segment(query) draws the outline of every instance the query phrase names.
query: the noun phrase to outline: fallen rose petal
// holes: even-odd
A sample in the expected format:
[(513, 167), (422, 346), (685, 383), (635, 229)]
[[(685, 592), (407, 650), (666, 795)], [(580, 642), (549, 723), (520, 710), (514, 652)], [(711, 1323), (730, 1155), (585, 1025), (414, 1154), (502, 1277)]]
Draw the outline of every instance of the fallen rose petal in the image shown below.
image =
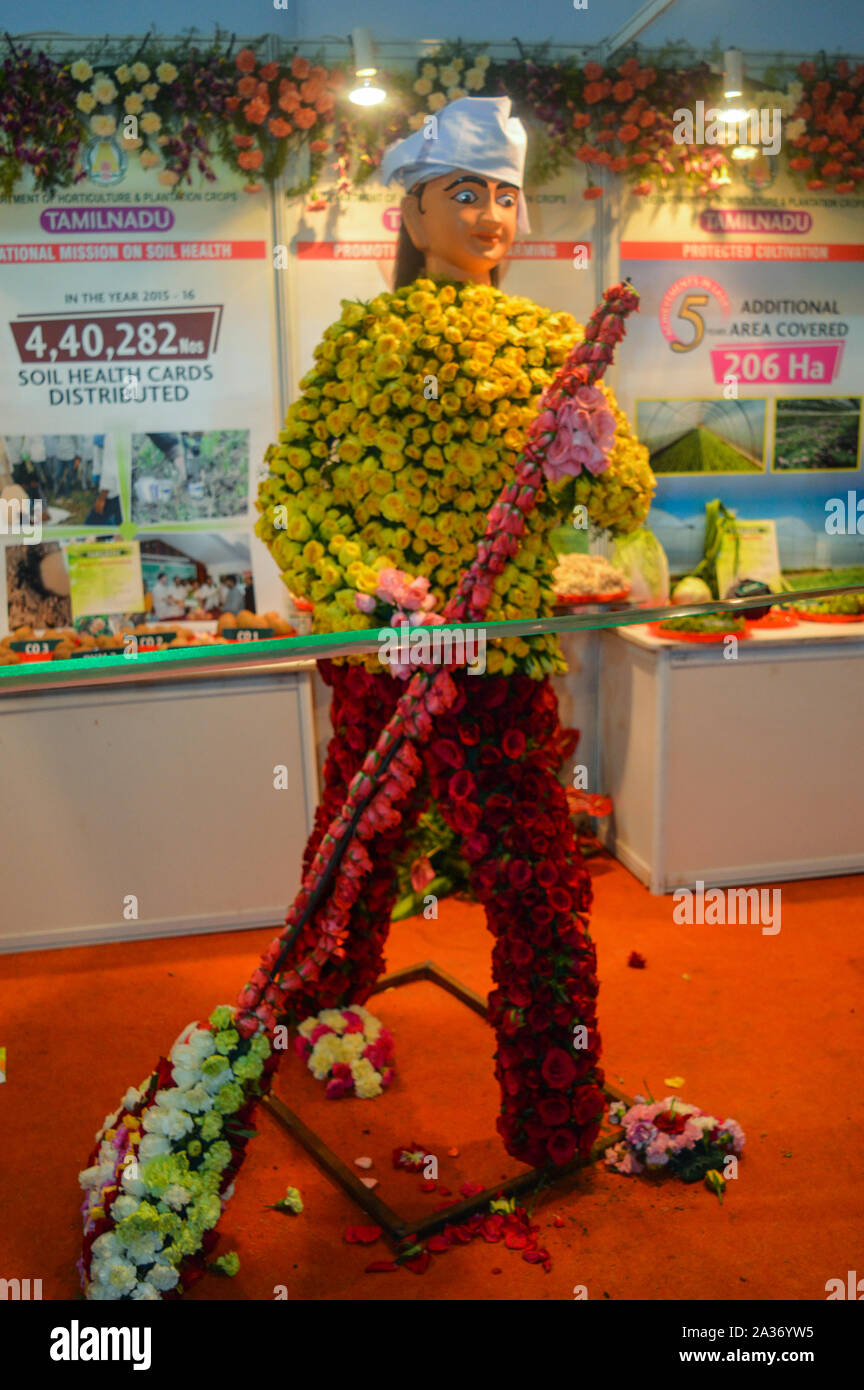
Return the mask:
[(345, 1240), (349, 1243), (371, 1244), (378, 1240), (382, 1233), (382, 1228), (375, 1226), (351, 1226), (346, 1229), (345, 1236)]
[(435, 1253), (442, 1253), (451, 1248), (451, 1241), (449, 1237), (443, 1234), (438, 1234), (429, 1238), (427, 1242), (427, 1249)]
[(410, 1269), (414, 1274), (421, 1274), (425, 1273), (431, 1261), (428, 1251), (424, 1250), (422, 1253), (404, 1262), (405, 1267)]
[(434, 1193), (437, 1189), (437, 1181), (430, 1179), (426, 1180), (422, 1180), (420, 1184), (420, 1190), (427, 1193)]
[(664, 1079), (664, 1085), (674, 1089), (679, 1089), (685, 1085), (685, 1078), (678, 1076), (674, 1076)]
[(483, 1192), (483, 1184), (469, 1181), (465, 1181), (461, 1186), (459, 1190), (462, 1196), (467, 1199), (476, 1196)]
[(461, 1154), (459, 1148), (454, 1146), (447, 1150), (448, 1156), (457, 1157)]
[(523, 1251), (522, 1259), (531, 1264), (542, 1264), (551, 1263), (549, 1255), (547, 1251), (538, 1249), (528, 1249)]
[(495, 1275), (499, 1275), (503, 1272), (500, 1267), (496, 1267), (491, 1270), (491, 1274)]
[(364, 1273), (376, 1273), (397, 1271), (400, 1267), (393, 1261), (374, 1261), (365, 1267)]
[(438, 1185), (437, 1191), (439, 1195), (444, 1196), (452, 1196), (452, 1190), (442, 1185)]
[(378, 1180), (374, 1178), (366, 1177), (360, 1180), (364, 1186), (371, 1190), (378, 1185)]
[(558, 1228), (563, 1228), (565, 1224), (564, 1219), (560, 1216), (556, 1215), (553, 1219), (553, 1225)]
[(530, 1244), (529, 1237), (520, 1231), (508, 1231), (505, 1236), (505, 1245), (510, 1249), (520, 1249), (525, 1250)]
[(646, 965), (646, 958), (638, 952), (633, 950), (628, 958), (628, 966), (632, 968), (643, 969)]
[(473, 1233), (460, 1226), (456, 1226), (448, 1229), (453, 1239), (463, 1243), (470, 1243), (473, 1237)]
[(369, 1157), (359, 1157), (354, 1160), (354, 1165), (362, 1169), (370, 1169), (373, 1165), (373, 1160)]

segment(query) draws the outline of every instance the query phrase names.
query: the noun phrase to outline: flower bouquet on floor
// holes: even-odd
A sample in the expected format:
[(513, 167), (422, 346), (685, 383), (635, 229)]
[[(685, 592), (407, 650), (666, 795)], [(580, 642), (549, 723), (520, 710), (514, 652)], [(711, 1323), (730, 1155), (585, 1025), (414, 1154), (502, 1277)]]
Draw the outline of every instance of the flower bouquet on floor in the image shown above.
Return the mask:
[(344, 1009), (326, 1009), (302, 1022), (298, 1027), (294, 1050), (306, 1061), (309, 1070), (316, 1079), (327, 1081), (325, 1094), (329, 1100), (351, 1095), (364, 1099), (374, 1098), (390, 1085), (394, 1074), (393, 1060), (394, 1046), (393, 1034), (363, 1006), (354, 1005)]
[(639, 1174), (645, 1171), (669, 1171), (688, 1183), (700, 1181), (710, 1172), (722, 1169), (727, 1156), (741, 1154), (746, 1136), (733, 1119), (721, 1119), (704, 1113), (694, 1105), (685, 1104), (678, 1097), (670, 1096), (660, 1101), (646, 1101), (639, 1097), (629, 1109), (623, 1102), (616, 1102), (609, 1109), (610, 1122), (621, 1125), (624, 1132), (623, 1140), (606, 1151), (605, 1162), (621, 1174)]
[[(351, 912), (371, 872), (370, 842), (400, 822), (401, 809), (414, 791), (423, 766), (416, 749), (431, 738), (437, 720), (456, 705), (460, 693), (446, 666), (427, 665), (415, 670), (390, 719), (349, 786), (347, 799), (322, 839), (286, 918), (286, 930), (271, 943), (233, 1007), (219, 1007), (204, 1026), (190, 1025), (140, 1088), (128, 1091), (119, 1110), (107, 1118), (81, 1182), (85, 1188), (82, 1281), (87, 1298), (147, 1300), (176, 1294), (198, 1277), (217, 1238), (215, 1229), (243, 1157), (256, 1104), (270, 1087), (280, 1053), (275, 1049), (277, 1018), (289, 999), (345, 954)], [(569, 476), (598, 484), (601, 511), (616, 503), (608, 474), (608, 446), (613, 436), (594, 390), (624, 333), (624, 319), (638, 304), (629, 284), (610, 289), (544, 398), (509, 482), (491, 510), (476, 556), (442, 615), (450, 623), (481, 623), (492, 599), (494, 582), (518, 550), (545, 483)], [(550, 1139), (516, 1139), (514, 1108), (524, 1105), (516, 1055), (507, 1058), (508, 1090), (499, 1128), (516, 1156), (532, 1162), (536, 1150), (557, 1164), (590, 1150), (602, 1118), (603, 1098), (596, 1046), (582, 1054), (578, 1068), (569, 1053), (538, 1038), (534, 1045), (549, 1094), (541, 1131), (553, 1126)], [(593, 1018), (593, 949), (588, 943), (572, 969), (583, 1016)], [(499, 1035), (513, 1038), (520, 1027), (515, 1006), (503, 1010)], [(298, 953), (294, 942), (311, 926), (311, 945)], [(570, 1020), (574, 1005), (563, 998), (559, 1006)]]

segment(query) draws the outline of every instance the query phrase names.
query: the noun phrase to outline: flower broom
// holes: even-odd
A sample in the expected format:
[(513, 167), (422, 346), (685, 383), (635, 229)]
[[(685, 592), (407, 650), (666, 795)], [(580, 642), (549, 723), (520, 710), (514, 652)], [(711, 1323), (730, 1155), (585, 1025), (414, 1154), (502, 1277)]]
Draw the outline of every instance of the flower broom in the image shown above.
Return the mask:
[[(423, 766), (415, 747), (430, 738), (436, 717), (453, 706), (458, 690), (446, 668), (425, 666), (412, 677), (391, 718), (350, 785), (346, 802), (323, 838), (286, 919), (286, 930), (271, 943), (234, 1006), (218, 1006), (206, 1024), (190, 1024), (150, 1076), (126, 1093), (117, 1111), (106, 1119), (80, 1183), (85, 1190), (83, 1250), (79, 1268), (86, 1297), (97, 1300), (176, 1298), (198, 1278), (217, 1239), (216, 1226), (233, 1190), (233, 1180), (242, 1163), (256, 1105), (269, 1090), (280, 1057), (275, 1042), (278, 1014), (304, 982), (315, 982), (328, 962), (343, 955), (350, 914), (372, 865), (365, 846), (380, 830), (397, 824)], [(528, 429), (525, 448), (516, 463), (514, 481), (506, 486), (492, 508), (476, 556), (444, 611), (444, 622), (480, 622), (492, 600), (494, 580), (518, 549), (543, 481), (582, 471), (601, 473), (609, 459), (597, 436), (580, 428), (602, 400), (592, 387), (603, 375), (624, 332), (624, 320), (638, 305), (638, 296), (629, 283), (607, 290), (585, 333), (542, 398), (541, 412)], [(315, 947), (283, 974), (297, 934), (312, 919), (318, 933)]]

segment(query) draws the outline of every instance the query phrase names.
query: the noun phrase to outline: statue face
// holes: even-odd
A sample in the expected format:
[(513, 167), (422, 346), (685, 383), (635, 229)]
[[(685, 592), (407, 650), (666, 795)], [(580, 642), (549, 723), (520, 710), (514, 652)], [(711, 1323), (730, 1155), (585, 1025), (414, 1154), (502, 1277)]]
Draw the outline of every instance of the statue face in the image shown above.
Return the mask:
[(425, 253), (427, 275), (489, 284), (491, 270), (501, 262), (511, 248), (516, 232), (518, 189), (515, 185), (465, 171), (458, 170), (429, 181), (403, 199), (402, 212), (407, 232), (415, 247)]

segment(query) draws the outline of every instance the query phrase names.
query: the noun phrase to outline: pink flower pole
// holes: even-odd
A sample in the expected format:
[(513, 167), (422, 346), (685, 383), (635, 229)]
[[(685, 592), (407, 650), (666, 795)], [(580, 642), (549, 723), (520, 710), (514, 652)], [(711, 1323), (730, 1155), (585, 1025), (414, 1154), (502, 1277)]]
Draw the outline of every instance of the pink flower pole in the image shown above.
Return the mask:
[[(458, 691), (446, 668), (421, 667), (411, 680), (394, 713), (350, 785), (347, 800), (325, 835), (286, 918), (286, 931), (272, 941), (255, 972), (238, 997), (239, 1012), (235, 1025), (243, 1036), (250, 1036), (263, 1027), (272, 1037), (277, 1015), (289, 995), (319, 976), (328, 959), (341, 957), (350, 913), (372, 864), (364, 845), (380, 830), (399, 824), (400, 810), (415, 786), (422, 764), (412, 744), (426, 742), (434, 728), (434, 717), (452, 707)], [(544, 408), (529, 428), (525, 449), (516, 462), (514, 481), (505, 487), (490, 511), (476, 557), (445, 610), (446, 622), (480, 622), (493, 598), (493, 581), (518, 549), (526, 528), (525, 518), (533, 510), (547, 468), (547, 454), (568, 418), (577, 434), (586, 435), (587, 420), (579, 421), (580, 395), (602, 377), (625, 333), (624, 319), (638, 307), (638, 294), (628, 282), (609, 289), (587, 325), (584, 341), (572, 351), (542, 401)], [(318, 944), (303, 959), (282, 975), (293, 940), (313, 914), (318, 918)], [(593, 456), (579, 457), (594, 441), (576, 438), (572, 467), (559, 457), (552, 468), (553, 477), (580, 471), (584, 462), (591, 472), (600, 471)]]

